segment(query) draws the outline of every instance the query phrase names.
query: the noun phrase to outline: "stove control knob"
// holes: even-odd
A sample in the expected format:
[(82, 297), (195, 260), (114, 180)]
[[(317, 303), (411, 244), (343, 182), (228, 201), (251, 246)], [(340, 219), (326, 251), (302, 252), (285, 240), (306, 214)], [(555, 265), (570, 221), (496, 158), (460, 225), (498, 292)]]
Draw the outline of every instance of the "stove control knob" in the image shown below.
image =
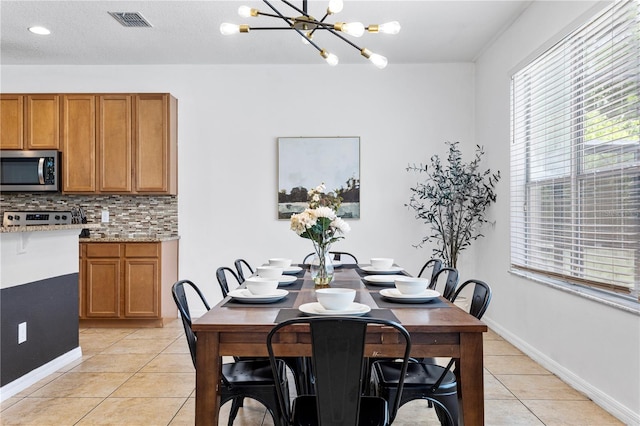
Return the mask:
[(59, 215), (55, 215), (55, 220), (60, 220), (60, 216)]
[(20, 215), (15, 215), (15, 220), (20, 220)]
[(61, 216), (62, 220), (66, 220), (67, 219), (67, 215), (63, 215)]
[(12, 215), (8, 215), (7, 218), (9, 220), (13, 220), (14, 218), (14, 216)]

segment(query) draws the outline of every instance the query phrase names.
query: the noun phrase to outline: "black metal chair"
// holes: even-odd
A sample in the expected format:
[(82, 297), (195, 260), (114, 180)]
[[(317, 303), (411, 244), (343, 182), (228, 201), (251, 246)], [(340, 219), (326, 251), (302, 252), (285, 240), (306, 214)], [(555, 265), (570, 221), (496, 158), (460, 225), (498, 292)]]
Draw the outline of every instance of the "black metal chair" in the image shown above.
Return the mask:
[[(340, 263), (344, 264), (358, 264), (358, 259), (352, 254), (347, 252), (333, 251), (329, 251), (332, 261), (342, 262)], [(306, 255), (303, 261), (303, 264), (308, 264), (316, 254), (317, 253), (313, 252)]]
[[(275, 425), (286, 425), (288, 421), (289, 406), (279, 401), (279, 393), (287, 395), (286, 403), (288, 399), (288, 384), (285, 362), (279, 359), (273, 361), (273, 368), (269, 359), (265, 358), (261, 360), (245, 360), (223, 364), (220, 388), (220, 401), (221, 405), (231, 400), (233, 404), (229, 416), (228, 425), (231, 426), (245, 397), (255, 399), (266, 407), (273, 418)], [(182, 280), (175, 283), (172, 288), (172, 294), (180, 314), (194, 367), (196, 367), (196, 348), (197, 338), (191, 327), (192, 321), (189, 307), (185, 291), (185, 285), (189, 286), (199, 297), (206, 310), (210, 309), (209, 305), (201, 291), (194, 283), (188, 280)], [(278, 377), (277, 384), (273, 377)]]
[[(223, 297), (227, 296), (230, 290), (234, 289), (239, 286), (242, 282), (236, 272), (232, 269), (228, 267), (219, 267), (216, 271), (216, 277), (220, 287)], [(229, 283), (227, 278), (227, 274), (230, 274), (236, 281), (232, 283), (234, 288), (230, 288)]]
[(236, 259), (234, 263), (237, 273), (237, 277), (239, 278), (239, 282), (242, 283), (244, 282), (246, 278), (244, 270), (246, 267), (250, 273), (251, 274), (246, 274), (249, 276), (254, 273), (254, 270), (246, 260), (242, 259)]
[[(459, 410), (457, 395), (457, 386), (455, 374), (451, 371), (456, 359), (451, 359), (445, 368), (428, 362), (420, 362), (410, 363), (407, 369), (402, 391), (401, 406), (410, 401), (418, 399), (438, 400), (442, 405), (435, 404), (435, 409), (442, 425), (457, 425)], [(375, 393), (390, 401), (397, 396), (399, 377), (402, 371), (398, 363), (386, 360), (374, 362), (372, 370)], [(487, 309), (491, 299), (492, 293), (490, 286), (481, 280), (471, 279), (466, 281), (458, 287), (451, 299), (453, 303), (468, 285), (474, 285), (473, 293), (470, 306), (469, 313), (480, 320)], [(451, 416), (441, 410), (443, 405)]]
[[(428, 288), (440, 291), (443, 297), (450, 301), (454, 294), (459, 281), (458, 271), (454, 268), (446, 267), (440, 269), (432, 280), (428, 287)], [(443, 280), (444, 280), (444, 284), (441, 284)]]
[(435, 259), (431, 259), (424, 264), (417, 276), (422, 278), (423, 273), (427, 272), (430, 268), (431, 274), (429, 278), (431, 283), (434, 281), (435, 277), (438, 272), (442, 267), (442, 260), (433, 258)]
[[(404, 354), (400, 363), (400, 371), (404, 373), (408, 363), (411, 344), (409, 333), (400, 325), (389, 320), (359, 317), (307, 317), (287, 320), (275, 326), (267, 337), (267, 344), (270, 360), (274, 369), (278, 368), (274, 354), (274, 346), (280, 345), (286, 348), (287, 343), (279, 343), (279, 332), (292, 332), (294, 328), (309, 326), (311, 331), (312, 357), (312, 366), (315, 379), (315, 394), (298, 396), (294, 400), (291, 413), (291, 424), (296, 425), (348, 426), (365, 425), (388, 425), (394, 420), (400, 401), (404, 374), (400, 376), (398, 397), (388, 404), (384, 398), (363, 395), (361, 391), (365, 375), (363, 369), (366, 365), (364, 355), (364, 348), (368, 327), (388, 327), (397, 333), (400, 347), (404, 344)], [(279, 394), (281, 404), (286, 407), (286, 395), (283, 389)]]

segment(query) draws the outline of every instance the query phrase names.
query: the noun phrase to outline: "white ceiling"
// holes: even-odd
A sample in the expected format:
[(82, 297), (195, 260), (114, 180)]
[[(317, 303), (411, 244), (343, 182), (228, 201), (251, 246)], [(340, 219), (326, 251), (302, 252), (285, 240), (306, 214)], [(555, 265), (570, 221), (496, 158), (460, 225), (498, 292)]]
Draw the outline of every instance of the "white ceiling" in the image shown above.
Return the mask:
[[(60, 1), (0, 0), (0, 64), (7, 65), (84, 64), (322, 64), (316, 49), (301, 43), (299, 36), (291, 31), (259, 31), (222, 37), (218, 29), (221, 22), (246, 23), (255, 26), (275, 26), (281, 24), (272, 18), (242, 18), (237, 15), (238, 6), (245, 4), (267, 12), (269, 7), (260, 1), (223, 1), (219, 0), (199, 1), (175, 0), (161, 1)], [(366, 34), (360, 38), (349, 38), (357, 44), (388, 57), (390, 64), (454, 62), (471, 62), (527, 8), (531, 1), (482, 1), (432, 1), (428, 0), (398, 1), (345, 0), (343, 12), (330, 18), (327, 22), (344, 21), (362, 21), (364, 25), (399, 20), (403, 28), (398, 35)], [(364, 61), (357, 50), (328, 33), (322, 32), (314, 37), (318, 45), (338, 55), (341, 63), (360, 63)], [(153, 28), (125, 28), (109, 15), (109, 12), (139, 12), (152, 24)], [(309, 0), (308, 12), (317, 18), (321, 18), (328, 4), (327, 0)], [(29, 33), (27, 27), (41, 25), (51, 29), (51, 36), (40, 36)], [(298, 15), (276, 0), (271, 0), (285, 15), (294, 16)], [(297, 7), (302, 7), (302, 0), (291, 0)]]

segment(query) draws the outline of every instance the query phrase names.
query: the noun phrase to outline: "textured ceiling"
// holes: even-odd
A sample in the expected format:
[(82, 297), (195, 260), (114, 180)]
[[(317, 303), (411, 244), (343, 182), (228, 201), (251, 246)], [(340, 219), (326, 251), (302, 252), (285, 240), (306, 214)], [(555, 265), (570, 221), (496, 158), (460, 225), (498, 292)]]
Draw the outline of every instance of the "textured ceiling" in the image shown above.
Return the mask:
[[(316, 49), (302, 44), (298, 35), (290, 31), (259, 31), (223, 37), (218, 29), (221, 22), (246, 23), (256, 26), (273, 26), (281, 24), (270, 18), (240, 18), (237, 13), (238, 6), (245, 4), (268, 12), (268, 6), (258, 1), (32, 1), (1, 0), (0, 5), (0, 63), (4, 65), (87, 64), (315, 64), (323, 63)], [(329, 21), (362, 21), (364, 25), (399, 20), (403, 28), (398, 35), (366, 34), (360, 38), (351, 38), (356, 44), (388, 57), (390, 64), (399, 63), (469, 62), (474, 60), (492, 40), (514, 21), (531, 2), (527, 1), (381, 1), (345, 0), (344, 10)], [(338, 55), (341, 63), (360, 63), (364, 61), (357, 50), (325, 31), (313, 38), (320, 46)], [(152, 28), (127, 28), (120, 25), (108, 12), (139, 12), (152, 24)], [(329, 1), (309, 0), (308, 10), (311, 15), (321, 18)], [(32, 25), (46, 26), (52, 31), (50, 36), (38, 36), (26, 31)], [(282, 11), (291, 16), (298, 15), (282, 4)], [(301, 7), (302, 1), (292, 0), (293, 4)], [(279, 0), (272, 0), (272, 4), (280, 6)]]

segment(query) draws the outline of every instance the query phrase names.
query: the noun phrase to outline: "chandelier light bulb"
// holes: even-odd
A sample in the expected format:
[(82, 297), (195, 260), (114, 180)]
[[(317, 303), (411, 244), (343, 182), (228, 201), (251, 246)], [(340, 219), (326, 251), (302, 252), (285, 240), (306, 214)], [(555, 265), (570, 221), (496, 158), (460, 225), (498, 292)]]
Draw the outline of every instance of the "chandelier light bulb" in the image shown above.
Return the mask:
[(231, 35), (236, 34), (240, 32), (240, 26), (235, 24), (227, 23), (222, 23), (220, 26), (220, 32), (224, 35)]
[(399, 22), (397, 21), (392, 21), (379, 25), (378, 31), (381, 33), (390, 34), (394, 35), (399, 33), (401, 26)]
[(335, 24), (339, 26), (338, 30), (355, 37), (361, 37), (364, 33), (365, 29), (364, 25), (360, 22), (352, 22), (350, 23), (345, 23)]
[(252, 16), (252, 8), (248, 6), (244, 5), (238, 8), (238, 12), (239, 16), (246, 18)]
[(339, 61), (338, 57), (334, 54), (328, 52), (324, 49), (320, 50), (320, 54), (326, 61), (330, 66), (334, 66), (338, 65)]
[(312, 36), (310, 32), (301, 37), (301, 40), (303, 44), (309, 45), (312, 38)]
[(327, 11), (329, 14), (333, 14), (341, 12), (343, 8), (343, 0), (329, 0), (329, 3)]
[(382, 69), (383, 69), (387, 66), (388, 62), (387, 58), (381, 55), (373, 53), (369, 58), (369, 59), (377, 68)]

